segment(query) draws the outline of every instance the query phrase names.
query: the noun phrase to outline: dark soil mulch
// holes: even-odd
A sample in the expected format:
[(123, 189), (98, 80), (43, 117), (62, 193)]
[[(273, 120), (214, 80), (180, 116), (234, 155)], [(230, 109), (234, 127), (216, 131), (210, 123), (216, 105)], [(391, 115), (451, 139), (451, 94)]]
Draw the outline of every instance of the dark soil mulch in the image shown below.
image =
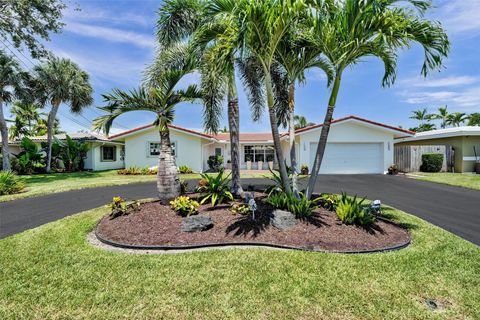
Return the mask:
[(141, 210), (128, 215), (112, 219), (108, 216), (103, 217), (97, 227), (97, 232), (100, 237), (117, 243), (132, 245), (165, 246), (180, 246), (227, 243), (262, 243), (289, 246), (314, 250), (345, 251), (356, 251), (373, 250), (405, 244), (410, 239), (407, 231), (392, 223), (378, 219), (373, 226), (367, 229), (357, 226), (348, 226), (341, 223), (337, 218), (335, 213), (321, 208), (316, 210), (314, 216), (308, 219), (300, 220), (294, 228), (286, 231), (281, 231), (271, 225), (269, 216), (272, 210), (268, 205), (260, 203), (255, 222), (251, 217), (232, 213), (228, 204), (218, 206), (213, 208), (208, 205), (200, 206), (199, 213), (208, 214), (214, 222), (214, 227), (206, 231), (190, 233), (182, 232), (181, 227), (183, 218), (167, 206), (162, 205), (158, 202), (149, 202), (141, 205)]

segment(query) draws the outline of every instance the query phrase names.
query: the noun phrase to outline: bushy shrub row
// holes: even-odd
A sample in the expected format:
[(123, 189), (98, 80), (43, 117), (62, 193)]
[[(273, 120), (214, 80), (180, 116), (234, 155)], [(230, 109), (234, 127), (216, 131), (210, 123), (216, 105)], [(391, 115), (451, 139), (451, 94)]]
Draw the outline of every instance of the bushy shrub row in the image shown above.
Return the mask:
[(305, 218), (311, 216), (316, 208), (318, 208), (318, 199), (310, 200), (301, 192), (298, 199), (294, 194), (280, 192), (282, 193), (273, 193), (269, 195), (266, 201), (276, 209), (286, 210), (292, 213), (298, 218)]
[(443, 164), (443, 154), (439, 153), (426, 153), (422, 155), (422, 164), (420, 168), (421, 172), (440, 172), (442, 168)]
[(118, 175), (155, 175), (159, 172), (157, 167), (149, 168), (148, 167), (142, 168), (134, 166), (123, 169), (117, 170)]

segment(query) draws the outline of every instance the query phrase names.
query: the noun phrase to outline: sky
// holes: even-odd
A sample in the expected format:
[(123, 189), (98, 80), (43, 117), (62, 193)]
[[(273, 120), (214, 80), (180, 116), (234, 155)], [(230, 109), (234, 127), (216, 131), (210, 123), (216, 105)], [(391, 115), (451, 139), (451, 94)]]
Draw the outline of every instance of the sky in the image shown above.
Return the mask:
[[(427, 17), (440, 21), (447, 31), (452, 45), (451, 52), (441, 72), (434, 72), (425, 79), (420, 75), (423, 59), (423, 50), (416, 45), (400, 53), (396, 83), (390, 88), (382, 88), (383, 64), (378, 60), (369, 57), (344, 73), (334, 118), (353, 115), (388, 124), (407, 128), (417, 126), (418, 122), (409, 118), (413, 109), (427, 108), (432, 113), (438, 107), (447, 105), (450, 112), (480, 112), (480, 20), (477, 13), (480, 8), (480, 0), (433, 0), (434, 8)], [(102, 94), (109, 93), (113, 88), (130, 89), (140, 86), (143, 72), (155, 55), (155, 26), (158, 9), (163, 2), (158, 0), (70, 0), (69, 7), (64, 14), (63, 20), (66, 25), (62, 33), (53, 35), (46, 45), (55, 55), (72, 59), (90, 74), (94, 92), (95, 104), (80, 115), (69, 114), (68, 106), (62, 106), (59, 113), (62, 129), (71, 132), (90, 129), (91, 121), (102, 113), (95, 108), (104, 105)], [(306, 84), (298, 88), (296, 99), (296, 113), (304, 116), (311, 122), (322, 123), (326, 108), (329, 93), (324, 76), (320, 70), (308, 71)], [(174, 124), (202, 131), (202, 104), (181, 104), (177, 108)], [(251, 119), (250, 110), (242, 86), (239, 80), (240, 127), (243, 132), (269, 131), (269, 123), (266, 117), (255, 123)], [(119, 117), (111, 132), (116, 133), (153, 122), (154, 114), (135, 112)], [(192, 75), (182, 83), (198, 81), (198, 76)], [(19, 55), (26, 66), (33, 64)], [(226, 112), (222, 120), (222, 125), (227, 125)]]

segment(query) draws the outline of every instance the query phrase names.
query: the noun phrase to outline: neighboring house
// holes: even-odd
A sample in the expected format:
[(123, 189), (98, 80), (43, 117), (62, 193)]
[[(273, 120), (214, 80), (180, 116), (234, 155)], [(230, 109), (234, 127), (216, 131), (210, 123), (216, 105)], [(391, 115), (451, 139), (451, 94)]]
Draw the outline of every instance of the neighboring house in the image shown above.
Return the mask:
[(395, 145), (401, 146), (410, 145), (449, 145), (453, 147), (455, 155), (454, 164), (455, 172), (473, 172), (475, 163), (474, 145), (476, 148), (478, 159), (480, 161), (480, 127), (465, 126), (463, 127), (457, 127), (417, 133), (415, 136), (400, 138), (395, 141)]
[[(81, 141), (85, 141), (90, 147), (85, 160), (84, 158), (84, 169), (98, 171), (123, 168), (125, 167), (124, 158), (124, 143), (110, 139), (100, 134), (94, 133), (73, 133), (68, 135), (74, 140)], [(19, 140), (9, 142), (10, 152), (13, 154), (17, 154), (21, 152), (20, 144), (21, 140)], [(43, 142), (47, 142), (47, 136), (30, 137), (30, 139), (39, 145)], [(54, 136), (60, 140), (66, 140), (66, 134), (58, 134)]]
[[(415, 133), (409, 131), (353, 116), (349, 116), (332, 122), (327, 148), (320, 173), (352, 174), (365, 174), (369, 173), (384, 174), (393, 163), (393, 144), (395, 138), (410, 137)], [(211, 155), (223, 155), (227, 168), (230, 158), (230, 142), (228, 133), (220, 133), (216, 135), (211, 135), (200, 132), (171, 125), (170, 130), (170, 137), (176, 157), (177, 166), (186, 165), (198, 172), (209, 170), (207, 160)], [(111, 136), (109, 138), (125, 144), (125, 166), (151, 167), (157, 165), (159, 150), (159, 136), (158, 129), (151, 124)], [(273, 144), (271, 133), (240, 133), (240, 150), (241, 168), (246, 170), (248, 159), (253, 163), (251, 169), (262, 170), (268, 170), (268, 161), (275, 159)], [(322, 125), (315, 125), (297, 130), (296, 140), (297, 160), (299, 166), (304, 165), (312, 166)], [(288, 134), (284, 132), (281, 136), (282, 149), (285, 157), (289, 163)]]

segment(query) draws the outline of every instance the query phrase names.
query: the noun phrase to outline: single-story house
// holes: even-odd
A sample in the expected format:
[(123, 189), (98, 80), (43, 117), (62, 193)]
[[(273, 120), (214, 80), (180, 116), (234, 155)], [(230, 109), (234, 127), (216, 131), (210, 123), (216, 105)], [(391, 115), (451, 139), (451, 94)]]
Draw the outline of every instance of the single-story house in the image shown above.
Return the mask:
[[(476, 160), (480, 160), (480, 127), (470, 126), (463, 126), (423, 132), (419, 132), (413, 136), (402, 137), (395, 140), (395, 145), (402, 146), (408, 146), (443, 145), (448, 145), (453, 147), (454, 151), (454, 164), (455, 172), (473, 172)], [(478, 159), (475, 159), (474, 146), (476, 149)]]
[[(123, 142), (117, 141), (110, 139), (103, 135), (91, 132), (87, 133), (80, 132), (68, 134), (73, 140), (86, 142), (90, 147), (85, 160), (84, 158), (84, 168), (88, 170), (98, 171), (125, 168), (124, 155), (125, 151)], [(12, 154), (17, 154), (21, 152), (21, 140), (9, 141), (9, 149)], [(39, 145), (43, 142), (47, 143), (47, 136), (37, 136), (35, 137), (30, 137), (31, 140)], [(58, 134), (54, 136), (60, 140), (66, 140), (66, 134)]]
[[(330, 132), (326, 151), (320, 173), (329, 174), (384, 174), (393, 163), (393, 145), (396, 138), (413, 136), (414, 132), (353, 116), (333, 120)], [(227, 168), (230, 160), (230, 142), (228, 133), (221, 133), (213, 135), (172, 125), (170, 125), (170, 137), (178, 166), (186, 165), (195, 171), (200, 172), (208, 170), (208, 158), (213, 155), (223, 155), (224, 163)], [(118, 134), (110, 136), (110, 140), (124, 144), (124, 163), (125, 167), (135, 166), (142, 167), (156, 166), (159, 152), (159, 137), (158, 130), (152, 125), (147, 125)], [(266, 133), (240, 133), (240, 151), (241, 169), (247, 169), (251, 162), (251, 169), (258, 170), (268, 170), (268, 162), (275, 161), (272, 134)], [(296, 131), (297, 161), (299, 165), (306, 165), (311, 169), (313, 162), (322, 125), (313, 125)], [(283, 152), (288, 162), (288, 133), (282, 133), (281, 138)]]

